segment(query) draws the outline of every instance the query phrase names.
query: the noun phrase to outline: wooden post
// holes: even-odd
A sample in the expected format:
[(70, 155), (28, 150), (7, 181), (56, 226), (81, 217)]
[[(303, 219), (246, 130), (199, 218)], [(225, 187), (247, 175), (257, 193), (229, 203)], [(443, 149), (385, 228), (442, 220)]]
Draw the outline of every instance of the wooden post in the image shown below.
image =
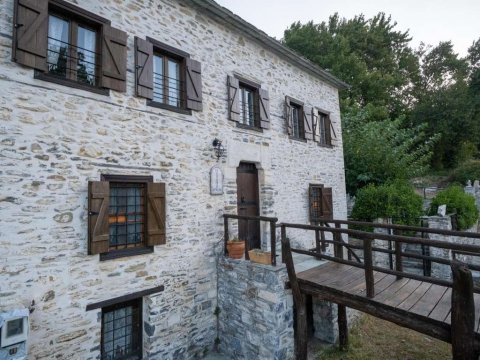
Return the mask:
[(346, 306), (338, 304), (338, 317), (339, 339), (339, 348), (342, 350), (346, 350), (348, 346), (348, 323), (346, 310)]
[(274, 220), (270, 221), (270, 226), (271, 254), (271, 264), (272, 266), (276, 266), (276, 221), (272, 221)]
[(228, 217), (226, 216), (224, 216), (224, 254), (226, 257), (227, 253), (227, 242), (229, 239), (228, 219)]
[(451, 330), (452, 358), (455, 360), (470, 360), (477, 359), (475, 352), (474, 342), (475, 336), (474, 328), (475, 320), (475, 307), (473, 293), (473, 287), (472, 274), (466, 265), (457, 260), (452, 260), (451, 267), (453, 278), (451, 316)]
[(245, 248), (244, 246), (245, 252), (245, 260), (250, 260), (249, 257), (248, 251), (250, 250), (250, 240), (249, 235), (250, 237), (249, 230), (249, 220), (247, 219), (245, 219), (246, 223), (247, 235), (245, 241)]
[(315, 237), (316, 251), (317, 253), (321, 253), (320, 236), (320, 232), (319, 230), (315, 230)]
[(327, 245), (325, 241), (325, 234), (323, 230), (321, 232), (321, 237), (322, 251), (325, 252), (326, 250)]
[(286, 264), (286, 252), (284, 238), (286, 241), (286, 229), (284, 225), (282, 225), (281, 228), (281, 241), (282, 263)]
[[(342, 234), (338, 232), (335, 232), (334, 235), (334, 239), (338, 242), (339, 242), (337, 245), (336, 243), (334, 249), (335, 257), (337, 257), (343, 259), (343, 247), (340, 243), (342, 241)], [(334, 227), (338, 229), (341, 228), (341, 224), (336, 223)]]
[[(396, 271), (403, 272), (402, 254), (402, 243), (398, 241), (395, 241), (395, 263)], [(397, 280), (399, 280), (403, 278), (402, 276), (398, 275), (397, 276)]]
[(368, 238), (363, 238), (364, 250), (364, 261), (365, 275), (366, 287), (367, 297), (372, 298), (375, 296), (374, 285), (373, 269), (372, 246), (372, 239)]
[(282, 254), (285, 260), (288, 275), (292, 292), (295, 308), (294, 307), (295, 319), (295, 333), (294, 337), (295, 353), (295, 360), (307, 360), (308, 329), (307, 328), (307, 310), (306, 297), (301, 292), (299, 284), (296, 275), (289, 241), (286, 236), (286, 229), (283, 224), (281, 228), (282, 239), (281, 239), (283, 248), (282, 250)]

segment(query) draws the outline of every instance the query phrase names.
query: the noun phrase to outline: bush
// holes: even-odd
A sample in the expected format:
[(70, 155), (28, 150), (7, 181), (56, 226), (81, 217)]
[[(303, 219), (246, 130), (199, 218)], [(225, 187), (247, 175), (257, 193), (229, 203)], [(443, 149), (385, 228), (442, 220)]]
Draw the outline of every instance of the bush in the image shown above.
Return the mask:
[(458, 185), (453, 185), (438, 193), (432, 201), (429, 211), (429, 215), (433, 215), (437, 214), (438, 205), (447, 205), (447, 213), (451, 214), (455, 212), (457, 220), (457, 230), (465, 230), (473, 226), (477, 222), (479, 214), (478, 210), (476, 206), (474, 197), (465, 193), (462, 187)]
[(462, 164), (454, 170), (453, 176), (453, 180), (460, 183), (465, 186), (468, 180), (474, 181), (476, 180), (480, 180), (480, 160), (471, 160)]
[(392, 221), (396, 224), (414, 225), (418, 224), (420, 216), (422, 216), (422, 198), (414, 192), (413, 187), (406, 182), (399, 180), (382, 185), (376, 186), (371, 184), (359, 190), (357, 194), (354, 207), (351, 216), (354, 220), (365, 221), (373, 221), (378, 218), (392, 218)]

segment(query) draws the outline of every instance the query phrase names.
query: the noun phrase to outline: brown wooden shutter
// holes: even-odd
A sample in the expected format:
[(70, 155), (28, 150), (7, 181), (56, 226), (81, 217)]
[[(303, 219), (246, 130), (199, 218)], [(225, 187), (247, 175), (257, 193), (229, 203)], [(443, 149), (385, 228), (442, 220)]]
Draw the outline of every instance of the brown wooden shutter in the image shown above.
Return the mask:
[(201, 63), (195, 60), (189, 59), (191, 58), (186, 58), (186, 105), (187, 109), (198, 111), (202, 111), (202, 91), (201, 68)]
[(153, 44), (146, 40), (140, 39), (142, 38), (135, 37), (135, 68), (136, 74), (135, 78), (136, 82), (136, 92), (137, 96), (145, 98), (152, 100), (153, 98)]
[(18, 63), (41, 71), (47, 71), (47, 65), (46, 61), (47, 53), (48, 21), (48, 0), (16, 0), (14, 7), (14, 15), (13, 24), (14, 22), (12, 49), (12, 60)]
[(108, 216), (109, 204), (109, 181), (90, 181), (88, 184), (88, 254), (95, 254), (108, 252), (109, 248), (109, 220)]
[(312, 110), (312, 124), (313, 136), (313, 140), (316, 142), (320, 142), (320, 134), (319, 129), (318, 127), (320, 126), (319, 121), (319, 117), (318, 110), (314, 108)]
[(333, 219), (333, 203), (332, 188), (322, 188), (322, 217), (329, 219)]
[(268, 90), (260, 88), (259, 91), (259, 104), (260, 110), (259, 108), (260, 122), (260, 127), (264, 129), (269, 129), (270, 127), (269, 101), (269, 95)]
[(305, 138), (307, 140), (313, 140), (313, 130), (312, 117), (312, 113), (313, 109), (310, 107), (304, 106), (303, 109), (304, 126)]
[(290, 97), (286, 96), (285, 99), (284, 117), (285, 117), (287, 132), (288, 135), (291, 136), (293, 132), (292, 115), (292, 109)]
[(166, 226), (165, 205), (166, 207), (165, 187), (165, 183), (157, 183), (149, 182), (147, 185), (147, 246), (161, 245), (166, 243), (166, 239), (165, 232)]
[(125, 92), (126, 90), (126, 74), (127, 52), (127, 34), (123, 31), (113, 28), (108, 25), (103, 25), (102, 58), (102, 87), (110, 89)]
[(228, 76), (228, 105), (229, 119), (233, 121), (240, 121), (240, 110), (239, 99), (240, 95), (239, 86), (239, 80), (232, 76)]
[(332, 126), (331, 122), (330, 117), (328, 114), (326, 117), (325, 115), (325, 140), (327, 145), (332, 145), (332, 136), (331, 132)]

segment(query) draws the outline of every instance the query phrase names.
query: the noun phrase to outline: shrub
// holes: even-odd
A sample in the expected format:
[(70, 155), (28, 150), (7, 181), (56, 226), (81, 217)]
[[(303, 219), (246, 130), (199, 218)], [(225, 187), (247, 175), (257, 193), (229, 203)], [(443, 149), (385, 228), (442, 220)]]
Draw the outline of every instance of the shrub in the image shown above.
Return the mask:
[(435, 215), (437, 212), (438, 206), (443, 205), (447, 205), (447, 214), (455, 213), (457, 218), (457, 228), (460, 230), (468, 229), (476, 223), (478, 219), (479, 213), (475, 203), (475, 197), (465, 193), (462, 187), (458, 185), (453, 185), (438, 193), (432, 201), (429, 211), (429, 215)]
[(418, 224), (420, 216), (422, 216), (422, 198), (414, 192), (413, 187), (406, 182), (397, 180), (386, 184), (377, 186), (373, 185), (369, 185), (364, 188), (360, 189), (357, 193), (355, 204), (351, 216), (354, 220), (365, 221), (373, 221), (378, 218), (392, 218), (392, 221), (397, 224), (414, 225)]
[(480, 160), (471, 160), (462, 164), (454, 170), (453, 177), (453, 181), (459, 182), (463, 185), (465, 185), (469, 179), (472, 181), (480, 179)]

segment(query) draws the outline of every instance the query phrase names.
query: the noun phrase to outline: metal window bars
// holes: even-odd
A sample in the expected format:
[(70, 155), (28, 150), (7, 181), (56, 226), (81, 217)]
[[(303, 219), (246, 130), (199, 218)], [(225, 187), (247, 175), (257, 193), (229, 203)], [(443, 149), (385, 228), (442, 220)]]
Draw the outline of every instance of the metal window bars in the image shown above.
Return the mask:
[(157, 73), (153, 72), (153, 83), (154, 87), (153, 94), (153, 101), (164, 104), (179, 108), (186, 108), (186, 102), (185, 81), (173, 77), (169, 77), (161, 73)]
[(97, 52), (73, 45), (55, 38), (48, 37), (47, 61), (48, 73), (57, 77), (69, 79), (92, 86), (98, 86), (100, 82), (99, 79), (101, 59), (101, 54)]

